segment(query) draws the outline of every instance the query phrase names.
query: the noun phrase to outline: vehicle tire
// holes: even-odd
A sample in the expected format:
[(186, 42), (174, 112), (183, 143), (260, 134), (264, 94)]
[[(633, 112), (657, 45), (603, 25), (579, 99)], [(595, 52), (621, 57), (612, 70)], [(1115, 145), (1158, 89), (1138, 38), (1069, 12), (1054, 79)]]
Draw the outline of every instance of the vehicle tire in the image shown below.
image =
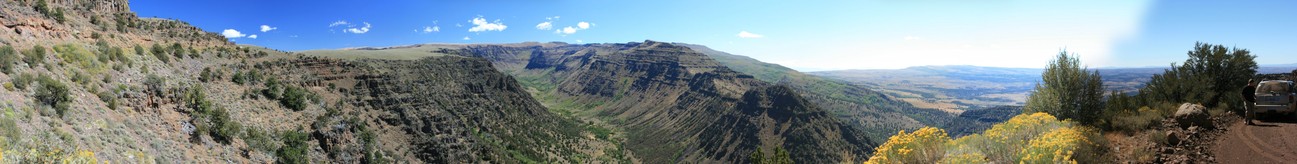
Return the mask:
[(1288, 113), (1289, 119), (1284, 121), (1290, 122), (1297, 123), (1297, 111), (1293, 111), (1293, 112)]

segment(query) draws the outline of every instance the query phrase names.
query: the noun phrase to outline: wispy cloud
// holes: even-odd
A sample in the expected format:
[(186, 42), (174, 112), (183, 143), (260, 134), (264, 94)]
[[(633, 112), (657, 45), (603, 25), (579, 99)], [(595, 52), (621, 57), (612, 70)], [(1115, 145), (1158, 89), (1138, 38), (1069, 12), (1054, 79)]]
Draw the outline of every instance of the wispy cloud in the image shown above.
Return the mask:
[(266, 32), (277, 29), (277, 27), (272, 27), (268, 25), (261, 25), (260, 27), (260, 31), (262, 32)]
[(466, 36), (461, 39), (463, 40), (471, 40), (471, 38), (467, 36)]
[(330, 24), (328, 27), (333, 27), (343, 25), (348, 25), (349, 23), (345, 21), (341, 20), (337, 21), (336, 21)]
[(247, 38), (254, 39), (256, 39), (258, 36), (254, 34), (252, 35), (247, 36)]
[(335, 21), (337, 22), (329, 23), (328, 27), (342, 26), (346, 26), (346, 29), (342, 29), (342, 33), (359, 34), (370, 33), (370, 27), (372, 27), (369, 22), (360, 22), (365, 24), (363, 25), (365, 26), (358, 26), (354, 24), (356, 23), (349, 23), (345, 21)]
[(360, 27), (356, 27), (345, 29), (344, 32), (358, 34), (362, 34), (366, 33), (370, 30), (371, 24), (367, 23), (368, 22), (363, 22), (364, 26)]
[(553, 29), (553, 22), (561, 17), (559, 16), (554, 16), (552, 17), (545, 17), (546, 21), (540, 23), (536, 25), (536, 28), (539, 30), (549, 30)]
[(233, 39), (234, 38), (239, 38), (247, 36), (247, 35), (240, 32), (236, 30), (232, 29), (225, 29), (221, 34), (227, 38)]
[(741, 38), (763, 38), (764, 36), (764, 35), (752, 33), (747, 31), (742, 31), (738, 33), (737, 36)]
[(439, 32), (440, 30), (439, 26), (425, 26), (423, 30), (421, 31), (424, 33), (426, 33)]
[(468, 21), (474, 25), (467, 31), (472, 32), (498, 31), (504, 31), (508, 27), (502, 23), (498, 19), (489, 23), (484, 17), (478, 17)]
[(341, 30), (343, 31), (341, 32), (348, 33), (359, 34), (363, 34), (368, 32), (372, 26), (367, 22), (362, 22), (363, 26), (357, 26), (357, 24), (349, 23), (346, 21), (340, 20), (332, 23), (328, 26), (330, 27), (345, 26), (346, 28)]
[(545, 21), (547, 22), (543, 22), (536, 25), (536, 28), (540, 30), (549, 30), (553, 28), (553, 26), (552, 21)]

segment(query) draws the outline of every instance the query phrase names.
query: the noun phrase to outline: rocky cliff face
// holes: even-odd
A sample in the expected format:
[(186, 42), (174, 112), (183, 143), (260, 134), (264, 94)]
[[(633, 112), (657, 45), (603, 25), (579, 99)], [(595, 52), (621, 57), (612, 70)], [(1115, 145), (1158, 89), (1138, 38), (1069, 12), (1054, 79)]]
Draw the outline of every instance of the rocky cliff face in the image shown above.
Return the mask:
[(710, 162), (742, 162), (759, 148), (769, 152), (775, 148), (789, 149), (794, 159), (801, 162), (822, 163), (861, 158), (875, 145), (866, 139), (854, 127), (846, 126), (823, 110), (809, 103), (787, 87), (771, 85), (731, 70), (708, 57), (685, 47), (661, 42), (647, 41), (642, 43), (613, 44), (512, 46), (496, 45), (468, 46), (461, 55), (487, 58), (499, 63), (497, 67), (520, 76), (542, 76), (555, 86), (552, 92), (556, 97), (588, 104), (599, 104), (592, 108), (625, 128), (629, 134), (625, 145), (645, 162), (658, 163), (677, 161)]
[(355, 77), (356, 84), (351, 94), (361, 101), (362, 106), (370, 108), (376, 122), (373, 127), (390, 128), (398, 133), (381, 142), (410, 145), (408, 153), (423, 162), (440, 163), (458, 163), (479, 161), (518, 162), (529, 160), (542, 161), (563, 161), (564, 154), (576, 154), (578, 130), (574, 122), (559, 119), (551, 115), (509, 76), (494, 70), (490, 62), (482, 59), (450, 56), (407, 61), (379, 60), (366, 60), (356, 61), (366, 73)]

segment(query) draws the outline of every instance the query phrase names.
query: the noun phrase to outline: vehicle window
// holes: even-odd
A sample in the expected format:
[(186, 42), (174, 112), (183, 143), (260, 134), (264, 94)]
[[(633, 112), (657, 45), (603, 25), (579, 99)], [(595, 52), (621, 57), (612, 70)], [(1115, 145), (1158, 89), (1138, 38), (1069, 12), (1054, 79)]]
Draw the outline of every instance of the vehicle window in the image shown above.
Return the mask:
[(1261, 84), (1257, 89), (1256, 93), (1289, 93), (1289, 88), (1290, 90), (1289, 84), (1285, 83), (1261, 83)]

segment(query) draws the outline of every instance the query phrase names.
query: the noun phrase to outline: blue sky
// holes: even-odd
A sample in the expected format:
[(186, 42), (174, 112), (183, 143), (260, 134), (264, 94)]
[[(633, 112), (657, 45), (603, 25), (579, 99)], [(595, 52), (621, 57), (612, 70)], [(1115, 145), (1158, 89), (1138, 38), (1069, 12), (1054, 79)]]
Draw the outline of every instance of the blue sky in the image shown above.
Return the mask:
[(559, 41), (571, 43), (619, 43), (651, 40), (700, 44), (720, 50), (786, 66), (803, 71), (844, 69), (897, 68), (925, 65), (965, 65), (1040, 68), (1062, 48), (1078, 54), (1084, 63), (1092, 67), (1120, 67), (1165, 66), (1172, 62), (1182, 62), (1195, 40), (1250, 49), (1262, 64), (1297, 63), (1297, 1), (1214, 1), (1198, 0), (1152, 1), (1127, 0), (1113, 1), (1024, 1), (1002, 0), (976, 1), (707, 1), (422, 1), (189, 1), (140, 0), (131, 2), (131, 8), (141, 16), (180, 19), (211, 32), (229, 34), (232, 41), (290, 51), (375, 46), (391, 46), (425, 43), (506, 43), (532, 41)]

